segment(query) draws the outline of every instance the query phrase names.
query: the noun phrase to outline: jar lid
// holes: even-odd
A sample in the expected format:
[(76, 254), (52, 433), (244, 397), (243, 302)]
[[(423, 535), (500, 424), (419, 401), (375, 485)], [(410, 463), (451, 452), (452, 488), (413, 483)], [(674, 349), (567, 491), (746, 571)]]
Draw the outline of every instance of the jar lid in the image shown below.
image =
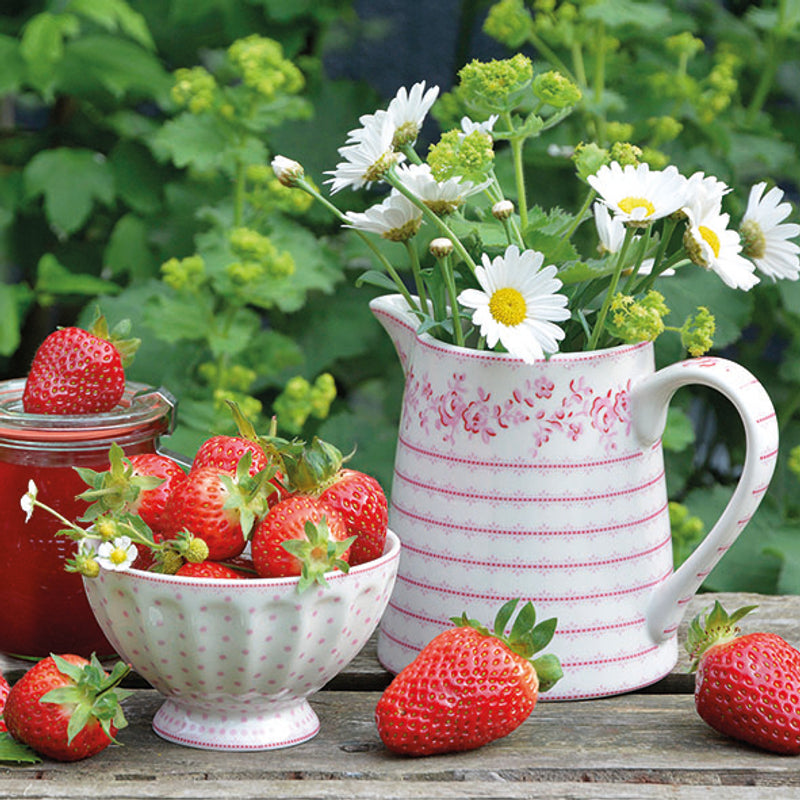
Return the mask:
[(167, 390), (130, 381), (126, 383), (122, 398), (115, 408), (107, 412), (78, 415), (33, 414), (24, 412), (22, 402), (25, 378), (0, 381), (0, 440), (7, 440), (33, 442), (64, 443), (123, 438), (155, 426), (154, 435), (166, 434), (172, 431), (175, 421), (176, 401)]

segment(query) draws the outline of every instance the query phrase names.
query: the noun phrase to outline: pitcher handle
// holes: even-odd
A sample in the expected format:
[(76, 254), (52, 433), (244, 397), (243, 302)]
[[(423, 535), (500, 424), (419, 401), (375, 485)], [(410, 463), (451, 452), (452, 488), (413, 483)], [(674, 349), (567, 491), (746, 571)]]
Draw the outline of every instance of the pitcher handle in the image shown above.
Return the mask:
[(649, 603), (646, 615), (649, 634), (656, 643), (674, 634), (685, 612), (688, 603), (712, 569), (737, 538), (755, 511), (765, 493), (775, 467), (778, 448), (778, 428), (774, 408), (764, 388), (748, 370), (729, 360), (709, 357), (682, 361), (662, 369), (639, 382), (631, 392), (632, 423), (634, 433), (644, 447), (652, 446), (658, 441), (665, 427), (669, 402), (677, 389), (688, 384), (701, 384), (718, 390), (733, 403), (743, 423), (746, 439), (746, 450), (742, 474), (729, 502), (716, 524), (690, 556), (654, 593)]

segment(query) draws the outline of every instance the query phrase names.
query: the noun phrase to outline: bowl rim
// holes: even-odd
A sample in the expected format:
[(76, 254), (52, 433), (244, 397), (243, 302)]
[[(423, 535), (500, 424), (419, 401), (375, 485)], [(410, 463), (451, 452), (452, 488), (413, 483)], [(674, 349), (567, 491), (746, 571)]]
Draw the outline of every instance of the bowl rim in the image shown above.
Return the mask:
[[(279, 578), (250, 578), (244, 579), (204, 578), (156, 573), (133, 568), (118, 571), (101, 569), (101, 574), (105, 577), (128, 577), (144, 582), (161, 583), (176, 586), (196, 586), (221, 587), (232, 590), (296, 586), (299, 582), (299, 576)], [(391, 530), (387, 530), (384, 552), (380, 557), (354, 566), (346, 573), (337, 569), (325, 573), (325, 577), (328, 582), (336, 582), (381, 568), (399, 557), (401, 546), (399, 537)], [(84, 582), (97, 580), (84, 577)]]

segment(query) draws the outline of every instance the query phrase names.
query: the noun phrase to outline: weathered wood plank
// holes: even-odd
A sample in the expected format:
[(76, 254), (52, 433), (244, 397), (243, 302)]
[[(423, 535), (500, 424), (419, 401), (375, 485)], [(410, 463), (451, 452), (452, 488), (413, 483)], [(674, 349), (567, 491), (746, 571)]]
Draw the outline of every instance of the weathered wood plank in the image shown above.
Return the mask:
[(240, 796), (238, 782), (297, 782), (300, 790), (306, 781), (385, 781), (388, 792), (409, 781), (477, 787), (493, 784), (570, 784), (714, 786), (788, 786), (800, 796), (800, 760), (762, 752), (716, 734), (697, 717), (691, 696), (633, 694), (593, 701), (541, 704), (515, 733), (488, 746), (471, 752), (415, 759), (393, 756), (383, 748), (372, 719), (378, 693), (358, 692), (321, 692), (312, 702), (323, 724), (320, 734), (309, 742), (290, 749), (249, 754), (199, 751), (164, 742), (151, 730), (150, 721), (161, 700), (155, 692), (141, 689), (126, 704), (131, 725), (118, 736), (124, 747), (112, 746), (93, 759), (72, 764), (45, 763), (0, 769), (0, 790), (5, 779), (33, 782), (31, 787), (95, 785), (97, 781), (116, 780), (114, 797), (163, 783), (174, 788), (213, 780), (228, 785), (229, 796)]

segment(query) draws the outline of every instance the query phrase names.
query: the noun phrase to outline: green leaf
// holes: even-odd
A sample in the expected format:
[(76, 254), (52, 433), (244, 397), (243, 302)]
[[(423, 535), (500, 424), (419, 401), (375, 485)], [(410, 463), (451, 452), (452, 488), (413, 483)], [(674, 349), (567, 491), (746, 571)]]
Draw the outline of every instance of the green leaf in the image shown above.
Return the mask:
[(47, 218), (51, 224), (65, 233), (73, 233), (82, 227), (88, 219), (96, 201), (110, 206), (114, 198), (114, 187), (113, 176), (103, 155), (90, 150), (64, 147), (40, 152), (31, 159), (24, 171), (25, 190), (29, 197), (43, 196)]
[(160, 210), (163, 202), (163, 187), (164, 177), (163, 170), (154, 161), (152, 156), (148, 150), (135, 142), (121, 141), (112, 151), (109, 156), (109, 162), (114, 178), (117, 194), (123, 200), (134, 210), (144, 215), (153, 214)]
[(587, 20), (602, 22), (612, 28), (618, 28), (624, 26), (630, 26), (641, 29), (656, 31), (668, 26), (670, 22), (670, 11), (665, 5), (645, 2), (641, 0), (599, 0), (582, 8), (582, 16)]
[(208, 115), (198, 115), (184, 113), (164, 124), (153, 139), (153, 149), (160, 157), (171, 160), (178, 168), (192, 167), (202, 172), (221, 167), (221, 158), (228, 145), (228, 136), (225, 130), (216, 119)]
[(24, 62), (22, 58), (17, 40), (10, 36), (0, 35), (0, 96), (15, 93), (21, 85), (24, 75)]
[(5, 284), (0, 285), (0, 355), (9, 356), (16, 351), (20, 343), (20, 333), (24, 318), (34, 299), (34, 294), (25, 283), (9, 285)]
[(144, 220), (133, 214), (127, 214), (119, 219), (112, 232), (107, 246), (104, 252), (104, 264), (111, 269), (113, 275), (127, 274), (133, 277), (141, 278), (150, 276), (157, 272), (157, 266), (155, 256), (148, 244), (148, 239), (150, 228)]
[(29, 763), (41, 763), (42, 759), (29, 747), (15, 740), (11, 735), (6, 732), (0, 732), (0, 762)]
[(69, 295), (73, 294), (94, 296), (100, 294), (115, 294), (121, 289), (117, 284), (88, 274), (71, 272), (65, 267), (49, 252), (40, 258), (37, 269), (37, 279), (35, 288), (37, 293), (48, 294)]
[(57, 67), (64, 54), (64, 39), (78, 34), (80, 27), (78, 18), (70, 14), (53, 14), (49, 12), (43, 12), (32, 17), (23, 29), (20, 45), (20, 52), (27, 65), (29, 82), (48, 98), (52, 93), (52, 89), (57, 77)]
[(679, 452), (685, 449), (694, 442), (695, 438), (694, 430), (691, 421), (684, 411), (678, 407), (670, 406), (667, 413), (667, 421), (662, 437), (662, 446), (667, 450), (675, 452)]
[(205, 293), (196, 294), (189, 292), (164, 291), (164, 294), (151, 298), (145, 309), (145, 322), (156, 334), (158, 338), (165, 342), (172, 343), (182, 340), (204, 341), (209, 334), (209, 322), (213, 317), (213, 297)]
[(121, 31), (144, 47), (155, 51), (155, 45), (144, 17), (139, 13), (135, 11), (123, 0), (69, 0), (66, 9), (89, 19), (110, 32)]
[(96, 93), (98, 86), (103, 87), (117, 99), (130, 91), (145, 97), (157, 98), (169, 91), (172, 80), (155, 55), (137, 44), (108, 34), (97, 34), (82, 37), (65, 45), (63, 64), (59, 66), (60, 82), (65, 91), (83, 94)]

